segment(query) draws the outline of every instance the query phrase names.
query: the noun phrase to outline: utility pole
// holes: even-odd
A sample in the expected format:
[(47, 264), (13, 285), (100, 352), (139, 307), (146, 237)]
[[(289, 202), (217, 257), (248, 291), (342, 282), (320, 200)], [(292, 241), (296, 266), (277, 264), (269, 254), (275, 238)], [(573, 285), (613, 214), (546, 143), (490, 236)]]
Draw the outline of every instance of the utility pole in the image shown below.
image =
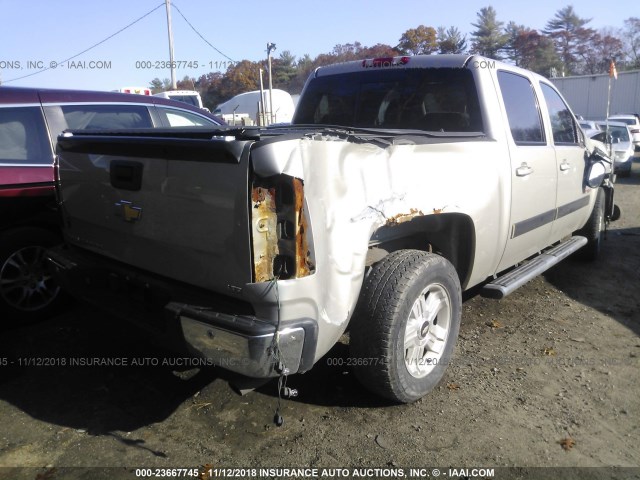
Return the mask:
[(272, 71), (271, 52), (276, 49), (276, 44), (269, 42), (268, 44), (267, 42), (268, 63), (269, 90), (270, 115), (270, 123), (274, 123), (274, 109), (272, 91), (273, 93), (272, 80)]
[(265, 126), (267, 122), (266, 121), (266, 108), (265, 95), (263, 83), (263, 69), (261, 68), (259, 69), (260, 89), (260, 93), (259, 112), (258, 117), (259, 121), (256, 123), (260, 126)]
[(177, 88), (174, 57), (174, 51), (172, 30), (171, 15), (171, 11), (170, 0), (165, 0), (165, 3), (167, 15), (168, 34), (169, 42), (170, 63), (171, 79), (171, 88), (176, 91)]

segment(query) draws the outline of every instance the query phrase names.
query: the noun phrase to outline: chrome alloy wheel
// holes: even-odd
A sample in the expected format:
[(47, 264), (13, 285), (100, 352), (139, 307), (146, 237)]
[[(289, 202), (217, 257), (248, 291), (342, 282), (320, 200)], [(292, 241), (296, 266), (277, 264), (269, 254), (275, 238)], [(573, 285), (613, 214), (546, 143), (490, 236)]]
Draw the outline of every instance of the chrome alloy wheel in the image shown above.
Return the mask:
[(404, 355), (405, 365), (410, 375), (416, 378), (422, 378), (428, 375), (437, 365), (443, 354), (452, 323), (451, 316), (451, 300), (445, 288), (438, 284), (431, 284), (425, 288), (415, 301), (410, 311), (406, 324), (404, 338)]
[(44, 262), (45, 247), (37, 246), (29, 246), (13, 252), (0, 267), (0, 295), (7, 304), (17, 310), (27, 312), (39, 310), (46, 307), (54, 301), (60, 292), (60, 288), (50, 275), (46, 272)]

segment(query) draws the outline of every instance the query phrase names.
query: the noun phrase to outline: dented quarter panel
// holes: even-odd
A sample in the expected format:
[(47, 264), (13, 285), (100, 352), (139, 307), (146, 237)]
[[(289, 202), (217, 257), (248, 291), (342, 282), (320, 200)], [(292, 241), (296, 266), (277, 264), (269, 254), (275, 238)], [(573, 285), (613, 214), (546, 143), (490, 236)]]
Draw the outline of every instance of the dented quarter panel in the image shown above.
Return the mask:
[[(469, 286), (485, 279), (488, 272), (493, 272), (502, 252), (497, 246), (504, 245), (507, 226), (502, 219), (507, 218), (502, 186), (498, 179), (504, 177), (504, 152), (497, 142), (486, 140), (414, 145), (395, 145), (384, 148), (372, 143), (355, 143), (329, 135), (323, 136), (316, 135), (255, 148), (252, 153), (253, 170), (264, 177), (283, 173), (301, 178), (304, 182), (306, 213), (313, 228), (313, 243), (316, 271), (307, 278), (277, 281), (281, 323), (305, 317), (317, 319), (319, 331), (315, 361), (330, 349), (344, 331), (356, 304), (365, 271), (365, 264), (369, 241), (373, 232), (381, 226), (423, 214), (463, 213), (472, 219), (478, 241), (476, 259), (469, 280)], [(265, 309), (269, 309), (269, 302), (264, 302)], [(443, 182), (444, 178), (457, 180)], [(256, 291), (254, 286), (247, 291)]]

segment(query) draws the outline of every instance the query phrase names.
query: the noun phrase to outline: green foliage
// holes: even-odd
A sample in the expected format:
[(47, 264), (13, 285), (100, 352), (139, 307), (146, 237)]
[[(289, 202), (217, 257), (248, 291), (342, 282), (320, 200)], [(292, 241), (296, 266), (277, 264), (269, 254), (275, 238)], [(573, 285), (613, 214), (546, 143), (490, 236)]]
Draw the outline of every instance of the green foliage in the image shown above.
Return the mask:
[(443, 54), (460, 54), (465, 52), (467, 48), (466, 35), (464, 35), (454, 26), (452, 26), (447, 29), (443, 26), (437, 28), (437, 37), (438, 53)]
[(167, 78), (161, 80), (156, 77), (151, 81), (149, 86), (152, 90), (152, 94), (154, 94), (169, 90), (171, 89), (171, 80)]
[(295, 57), (290, 51), (286, 50), (282, 52), (278, 58), (272, 60), (272, 71), (274, 88), (287, 88), (291, 81), (297, 74)]
[(497, 14), (493, 6), (483, 8), (477, 13), (478, 21), (472, 24), (476, 29), (471, 35), (473, 39), (471, 53), (476, 53), (487, 57), (500, 60), (502, 57), (500, 53), (507, 43), (508, 37), (503, 30), (504, 23), (497, 20)]
[(581, 18), (577, 15), (572, 6), (569, 5), (557, 11), (555, 15), (547, 24), (544, 33), (555, 42), (557, 52), (563, 64), (564, 73), (568, 75), (571, 74), (582, 73), (583, 69), (582, 61), (585, 54), (583, 48), (594, 41), (595, 30), (585, 27), (592, 19)]

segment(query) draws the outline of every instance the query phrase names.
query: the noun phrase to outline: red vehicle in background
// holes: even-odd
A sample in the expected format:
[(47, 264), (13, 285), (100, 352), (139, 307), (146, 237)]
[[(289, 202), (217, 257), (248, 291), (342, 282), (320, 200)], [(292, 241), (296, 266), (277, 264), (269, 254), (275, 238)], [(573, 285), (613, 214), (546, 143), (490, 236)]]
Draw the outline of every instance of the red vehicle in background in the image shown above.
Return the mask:
[(61, 300), (60, 289), (44, 268), (43, 257), (45, 249), (61, 241), (54, 192), (56, 137), (66, 129), (102, 129), (163, 128), (204, 126), (208, 127), (225, 124), (222, 120), (197, 107), (159, 97), (121, 93), (5, 87), (0, 87), (0, 324), (25, 323), (43, 318), (51, 314), (59, 307)]

